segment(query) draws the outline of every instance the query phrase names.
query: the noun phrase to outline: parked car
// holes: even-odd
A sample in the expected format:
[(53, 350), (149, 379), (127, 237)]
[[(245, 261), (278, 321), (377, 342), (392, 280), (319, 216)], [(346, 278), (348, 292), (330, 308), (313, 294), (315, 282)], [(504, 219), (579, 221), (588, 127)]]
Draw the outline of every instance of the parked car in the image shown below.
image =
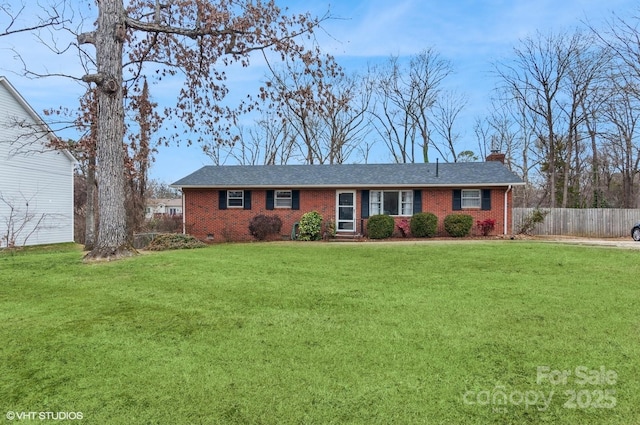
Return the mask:
[(639, 222), (635, 224), (631, 231), (631, 235), (634, 240), (636, 241), (640, 241), (640, 222)]

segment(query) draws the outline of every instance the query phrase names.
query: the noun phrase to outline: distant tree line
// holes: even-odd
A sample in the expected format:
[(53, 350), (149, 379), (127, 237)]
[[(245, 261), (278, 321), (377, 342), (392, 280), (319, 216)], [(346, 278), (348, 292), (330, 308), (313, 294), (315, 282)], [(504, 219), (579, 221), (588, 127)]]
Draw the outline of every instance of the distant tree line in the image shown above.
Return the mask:
[[(393, 56), (361, 73), (348, 74), (329, 56), (319, 65), (323, 67), (312, 75), (290, 63), (270, 73), (263, 91), (261, 112), (253, 124), (238, 125), (233, 139), (228, 144), (205, 143), (205, 151), (215, 163), (264, 164), (369, 162), (373, 148), (391, 162), (430, 162), (436, 158), (449, 162), (483, 160), (493, 149), (505, 153), (507, 166), (523, 178), (528, 185), (516, 193), (518, 206), (638, 208), (640, 147), (637, 125), (640, 112), (640, 34), (637, 29), (638, 18), (623, 19), (613, 15), (600, 30), (587, 25), (572, 31), (530, 35), (513, 48), (513, 59), (492, 63), (496, 83), (486, 115), (477, 117), (471, 128), (461, 128), (460, 115), (467, 103), (466, 95), (445, 88), (454, 68), (435, 49), (429, 48), (409, 58)], [(461, 144), (464, 131), (475, 135), (475, 149)]]

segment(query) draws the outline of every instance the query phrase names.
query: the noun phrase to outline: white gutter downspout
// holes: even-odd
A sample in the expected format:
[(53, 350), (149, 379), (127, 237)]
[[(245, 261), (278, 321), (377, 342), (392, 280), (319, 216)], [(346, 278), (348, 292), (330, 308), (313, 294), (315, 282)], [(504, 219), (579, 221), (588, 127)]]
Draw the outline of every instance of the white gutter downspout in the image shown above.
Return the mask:
[(503, 234), (507, 236), (507, 230), (508, 206), (508, 194), (510, 190), (511, 192), (512, 186), (513, 185), (509, 185), (507, 190), (505, 191), (504, 200), (504, 211), (503, 230)]
[(185, 197), (184, 192), (185, 191), (181, 190), (182, 194), (181, 198), (182, 200), (182, 226), (183, 226), (182, 230), (183, 234), (187, 235), (186, 234), (186, 226), (185, 201)]

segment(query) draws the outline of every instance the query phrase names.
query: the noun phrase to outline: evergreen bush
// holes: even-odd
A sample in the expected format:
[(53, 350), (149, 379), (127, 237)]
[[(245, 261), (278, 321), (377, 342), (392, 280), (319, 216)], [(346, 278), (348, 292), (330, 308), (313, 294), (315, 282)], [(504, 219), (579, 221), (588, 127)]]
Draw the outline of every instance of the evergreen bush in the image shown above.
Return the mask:
[(417, 213), (412, 216), (410, 223), (410, 230), (412, 235), (416, 237), (435, 237), (437, 230), (437, 217), (434, 213), (423, 212), (421, 213)]
[(367, 225), (367, 234), (369, 238), (374, 239), (382, 239), (391, 237), (393, 233), (395, 226), (394, 220), (391, 216), (387, 215), (374, 215), (368, 218)]
[(473, 225), (473, 217), (469, 215), (463, 214), (451, 214), (445, 217), (444, 224), (445, 231), (452, 237), (463, 237), (468, 235)]
[(297, 239), (305, 241), (310, 241), (317, 240), (321, 239), (322, 235), (322, 216), (316, 211), (311, 211), (303, 214), (300, 220), (298, 230), (299, 228), (299, 233)]

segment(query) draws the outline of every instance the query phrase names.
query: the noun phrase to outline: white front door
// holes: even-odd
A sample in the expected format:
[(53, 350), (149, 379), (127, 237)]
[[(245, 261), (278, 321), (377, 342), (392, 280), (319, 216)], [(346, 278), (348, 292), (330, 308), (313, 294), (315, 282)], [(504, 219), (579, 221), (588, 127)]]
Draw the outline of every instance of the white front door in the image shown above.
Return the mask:
[(336, 215), (337, 219), (336, 228), (337, 232), (355, 232), (356, 202), (355, 203), (356, 195), (355, 191), (337, 191), (337, 203), (336, 201), (337, 208)]

